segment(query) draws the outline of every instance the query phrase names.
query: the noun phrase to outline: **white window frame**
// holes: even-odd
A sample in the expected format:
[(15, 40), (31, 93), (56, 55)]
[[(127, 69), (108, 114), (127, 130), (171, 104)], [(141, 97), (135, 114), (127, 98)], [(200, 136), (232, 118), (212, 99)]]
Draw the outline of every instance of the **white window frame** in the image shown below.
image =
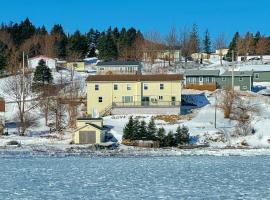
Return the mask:
[(164, 90), (164, 83), (161, 83), (160, 86), (160, 90)]
[(103, 97), (98, 97), (98, 102), (101, 103), (103, 102)]
[(260, 78), (260, 74), (258, 73), (254, 73), (254, 77), (255, 79), (259, 79)]
[(94, 88), (95, 86), (95, 91), (99, 91), (99, 84), (95, 84), (95, 85)]
[(127, 90), (132, 90), (132, 88), (131, 84), (127, 84)]
[(122, 99), (123, 103), (133, 103), (133, 96), (122, 96)]
[(148, 90), (149, 88), (149, 87), (147, 83), (144, 83), (143, 86), (144, 90)]
[(118, 84), (115, 84), (114, 83), (113, 88), (115, 91), (118, 90)]

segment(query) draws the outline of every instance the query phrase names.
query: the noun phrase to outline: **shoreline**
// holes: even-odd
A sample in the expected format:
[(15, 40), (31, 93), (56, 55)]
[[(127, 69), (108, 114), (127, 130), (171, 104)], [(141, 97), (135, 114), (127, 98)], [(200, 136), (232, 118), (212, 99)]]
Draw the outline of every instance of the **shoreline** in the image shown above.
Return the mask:
[(270, 148), (222, 148), (212, 147), (202, 148), (190, 149), (168, 148), (170, 149), (154, 148), (153, 149), (147, 148), (133, 147), (121, 146), (118, 148), (111, 150), (104, 149), (98, 150), (91, 149), (91, 146), (87, 145), (83, 146), (67, 145), (63, 146), (35, 145), (28, 145), (19, 147), (15, 146), (5, 146), (0, 148), (0, 157), (23, 156), (29, 156), (33, 157), (38, 156), (60, 157), (77, 156), (87, 156), (110, 157), (143, 157), (147, 156), (151, 157), (176, 156), (270, 156)]

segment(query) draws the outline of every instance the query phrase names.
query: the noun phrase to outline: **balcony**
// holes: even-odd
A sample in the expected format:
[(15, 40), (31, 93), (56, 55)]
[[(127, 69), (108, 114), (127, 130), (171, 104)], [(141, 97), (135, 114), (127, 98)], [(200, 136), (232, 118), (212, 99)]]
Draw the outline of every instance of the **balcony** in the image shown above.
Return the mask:
[(123, 102), (113, 102), (112, 107), (113, 108), (162, 108), (179, 107), (181, 106), (181, 102), (179, 101), (136, 101), (132, 102), (127, 102), (129, 103)]

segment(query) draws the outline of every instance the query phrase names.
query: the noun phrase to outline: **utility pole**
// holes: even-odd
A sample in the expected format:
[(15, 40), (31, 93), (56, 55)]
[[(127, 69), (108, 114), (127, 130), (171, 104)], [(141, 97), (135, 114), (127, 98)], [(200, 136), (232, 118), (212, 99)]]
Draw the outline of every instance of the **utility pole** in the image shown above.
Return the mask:
[(232, 50), (232, 91), (234, 91), (234, 50)]
[(24, 109), (25, 103), (25, 96), (24, 98), (25, 94), (23, 93), (25, 93), (24, 89), (25, 91), (25, 55), (23, 50), (23, 70), (22, 74), (23, 72), (22, 80), (22, 84), (21, 88), (22, 86), (21, 90), (22, 88), (21, 93), (21, 101), (22, 115), (23, 115), (22, 118), (23, 124), (20, 125), (23, 126), (23, 135), (24, 133), (25, 129), (24, 125), (25, 127), (24, 113), (25, 107)]
[(215, 93), (215, 122), (214, 120), (215, 129), (217, 126), (216, 127), (217, 120), (217, 93)]

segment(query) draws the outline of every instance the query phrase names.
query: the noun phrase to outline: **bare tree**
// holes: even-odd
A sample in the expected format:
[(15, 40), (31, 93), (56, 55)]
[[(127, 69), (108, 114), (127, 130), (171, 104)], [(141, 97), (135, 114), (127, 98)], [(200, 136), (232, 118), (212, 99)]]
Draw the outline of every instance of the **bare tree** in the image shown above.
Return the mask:
[(245, 136), (251, 134), (252, 130), (251, 124), (252, 118), (256, 113), (258, 115), (260, 112), (259, 108), (255, 105), (244, 99), (240, 98), (239, 100), (234, 103), (231, 115), (231, 119), (237, 121), (237, 125), (236, 126), (234, 135), (237, 136)]
[(236, 91), (228, 89), (226, 89), (222, 91), (222, 95), (221, 96), (219, 104), (218, 102), (218, 107), (219, 107), (223, 110), (224, 114), (224, 118), (230, 118), (232, 113), (233, 107), (236, 101), (239, 99), (239, 95)]
[(176, 29), (173, 25), (170, 30), (168, 34), (165, 39), (167, 47), (168, 47), (169, 55), (169, 59), (168, 57), (169, 63), (170, 66), (171, 64), (171, 60), (174, 61), (174, 55), (178, 41), (177, 40), (178, 38)]
[(220, 58), (220, 63), (222, 67), (223, 65), (222, 60), (224, 55), (223, 54), (222, 49), (226, 48), (226, 44), (225, 37), (223, 33), (222, 33), (218, 35), (215, 42), (215, 47), (218, 52), (218, 54)]
[(187, 62), (187, 57), (191, 55), (190, 44), (189, 46), (190, 36), (190, 32), (188, 28), (187, 30), (186, 26), (184, 29), (180, 31), (180, 39), (179, 39), (181, 51), (183, 56), (185, 57), (185, 61)]
[(258, 40), (256, 47), (256, 52), (259, 56), (260, 54), (261, 60), (262, 62), (263, 60), (263, 55), (265, 55), (268, 51), (269, 53), (270, 47), (270, 40), (268, 38), (262, 37)]
[(3, 86), (3, 91), (5, 95), (9, 97), (9, 99), (15, 103), (16, 103), (18, 111), (18, 115), (20, 131), (19, 130), (20, 135), (25, 135), (25, 132), (28, 127), (27, 124), (28, 119), (26, 115), (28, 115), (29, 111), (36, 107), (37, 105), (35, 102), (33, 105), (33, 101), (31, 99), (31, 77), (29, 76), (24, 76), (23, 74), (19, 74), (8, 78)]

